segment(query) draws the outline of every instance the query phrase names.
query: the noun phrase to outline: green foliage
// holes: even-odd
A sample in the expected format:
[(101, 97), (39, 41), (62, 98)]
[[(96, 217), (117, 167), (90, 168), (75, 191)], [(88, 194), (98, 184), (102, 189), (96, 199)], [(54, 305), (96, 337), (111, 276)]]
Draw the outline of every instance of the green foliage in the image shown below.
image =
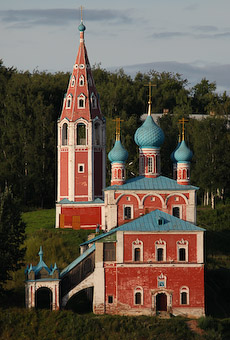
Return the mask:
[(22, 247), (25, 237), (25, 225), (21, 219), (21, 215), (19, 207), (18, 202), (14, 197), (10, 189), (6, 188), (4, 192), (0, 196), (0, 238), (1, 242), (0, 251), (0, 290), (2, 289), (2, 285), (8, 280), (12, 280), (12, 276), (11, 272), (14, 272), (21, 268), (25, 252), (25, 247)]
[(205, 339), (205, 337), (199, 335), (193, 334), (186, 324), (186, 320), (179, 318), (174, 318), (167, 320), (160, 319), (153, 317), (147, 317), (143, 316), (137, 317), (113, 316), (78, 315), (68, 311), (55, 312), (51, 312), (43, 310), (38, 311), (34, 310), (29, 311), (27, 310), (9, 309), (7, 310), (0, 310), (0, 339), (15, 339), (15, 334), (17, 334), (17, 339), (20, 340), (32, 339), (37, 340), (44, 339), (49, 340), (58, 339), (75, 340), (81, 339), (94, 340), (141, 340), (164, 339), (176, 340)]

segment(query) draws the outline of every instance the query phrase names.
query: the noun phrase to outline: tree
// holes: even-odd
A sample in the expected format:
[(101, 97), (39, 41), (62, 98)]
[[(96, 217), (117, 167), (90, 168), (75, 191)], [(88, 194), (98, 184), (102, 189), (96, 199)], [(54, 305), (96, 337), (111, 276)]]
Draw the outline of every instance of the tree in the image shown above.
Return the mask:
[(14, 197), (10, 189), (6, 188), (4, 192), (0, 196), (0, 264), (0, 290), (4, 289), (3, 288), (3, 284), (8, 280), (12, 280), (12, 272), (16, 271), (21, 268), (23, 259), (25, 254), (25, 247), (23, 247), (23, 243), (25, 239), (25, 223), (21, 219), (21, 215), (18, 201)]

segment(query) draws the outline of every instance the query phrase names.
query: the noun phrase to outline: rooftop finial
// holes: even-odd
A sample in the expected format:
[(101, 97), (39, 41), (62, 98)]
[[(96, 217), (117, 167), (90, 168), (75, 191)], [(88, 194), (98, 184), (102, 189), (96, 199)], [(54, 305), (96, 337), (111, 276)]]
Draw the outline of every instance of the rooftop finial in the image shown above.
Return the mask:
[(116, 141), (119, 141), (120, 139), (120, 125), (121, 121), (124, 121), (122, 120), (118, 117), (117, 118), (112, 121), (115, 121), (116, 123)]
[[(81, 22), (79, 26), (78, 27), (79, 31), (82, 32), (84, 32), (86, 28), (84, 24), (83, 23), (83, 8), (84, 7), (80, 6), (81, 16)], [(84, 38), (84, 34), (82, 33), (82, 38)]]
[(185, 123), (189, 122), (188, 121), (188, 119), (185, 119), (184, 117), (178, 121), (180, 125), (181, 123), (182, 127), (182, 141), (184, 141), (185, 133)]
[(158, 86), (155, 84), (151, 84), (150, 80), (148, 84), (149, 85), (144, 85), (149, 87), (149, 91), (148, 98), (149, 96), (148, 105), (148, 114), (150, 117), (151, 113), (151, 108), (152, 100), (151, 87)]
[(81, 14), (81, 23), (83, 20), (83, 6), (80, 6)]
[(38, 254), (40, 257), (40, 262), (44, 261), (43, 260), (43, 255), (42, 246), (40, 246), (40, 250)]

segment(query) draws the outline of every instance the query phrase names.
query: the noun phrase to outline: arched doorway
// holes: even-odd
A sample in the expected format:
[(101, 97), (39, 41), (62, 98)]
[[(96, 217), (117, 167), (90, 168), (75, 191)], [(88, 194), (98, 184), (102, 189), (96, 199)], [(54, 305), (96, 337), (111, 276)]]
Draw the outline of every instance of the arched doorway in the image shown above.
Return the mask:
[(92, 312), (93, 296), (93, 287), (91, 287), (82, 290), (72, 296), (68, 301), (65, 308), (79, 314), (83, 314)]
[(156, 311), (167, 311), (167, 297), (165, 293), (160, 293), (156, 295)]
[(43, 288), (39, 288), (36, 292), (35, 297), (36, 304), (36, 308), (41, 309), (52, 309), (52, 301), (53, 299), (52, 292), (49, 288), (45, 287), (41, 287)]

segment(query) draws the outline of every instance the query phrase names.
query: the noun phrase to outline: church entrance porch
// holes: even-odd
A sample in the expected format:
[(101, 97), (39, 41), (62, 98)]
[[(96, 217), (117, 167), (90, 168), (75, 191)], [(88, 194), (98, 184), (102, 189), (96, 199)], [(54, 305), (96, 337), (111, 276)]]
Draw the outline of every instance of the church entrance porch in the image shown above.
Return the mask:
[(43, 287), (37, 290), (35, 294), (35, 298), (36, 308), (41, 309), (48, 309), (52, 310), (52, 302), (53, 298), (52, 296), (52, 292), (49, 288)]

